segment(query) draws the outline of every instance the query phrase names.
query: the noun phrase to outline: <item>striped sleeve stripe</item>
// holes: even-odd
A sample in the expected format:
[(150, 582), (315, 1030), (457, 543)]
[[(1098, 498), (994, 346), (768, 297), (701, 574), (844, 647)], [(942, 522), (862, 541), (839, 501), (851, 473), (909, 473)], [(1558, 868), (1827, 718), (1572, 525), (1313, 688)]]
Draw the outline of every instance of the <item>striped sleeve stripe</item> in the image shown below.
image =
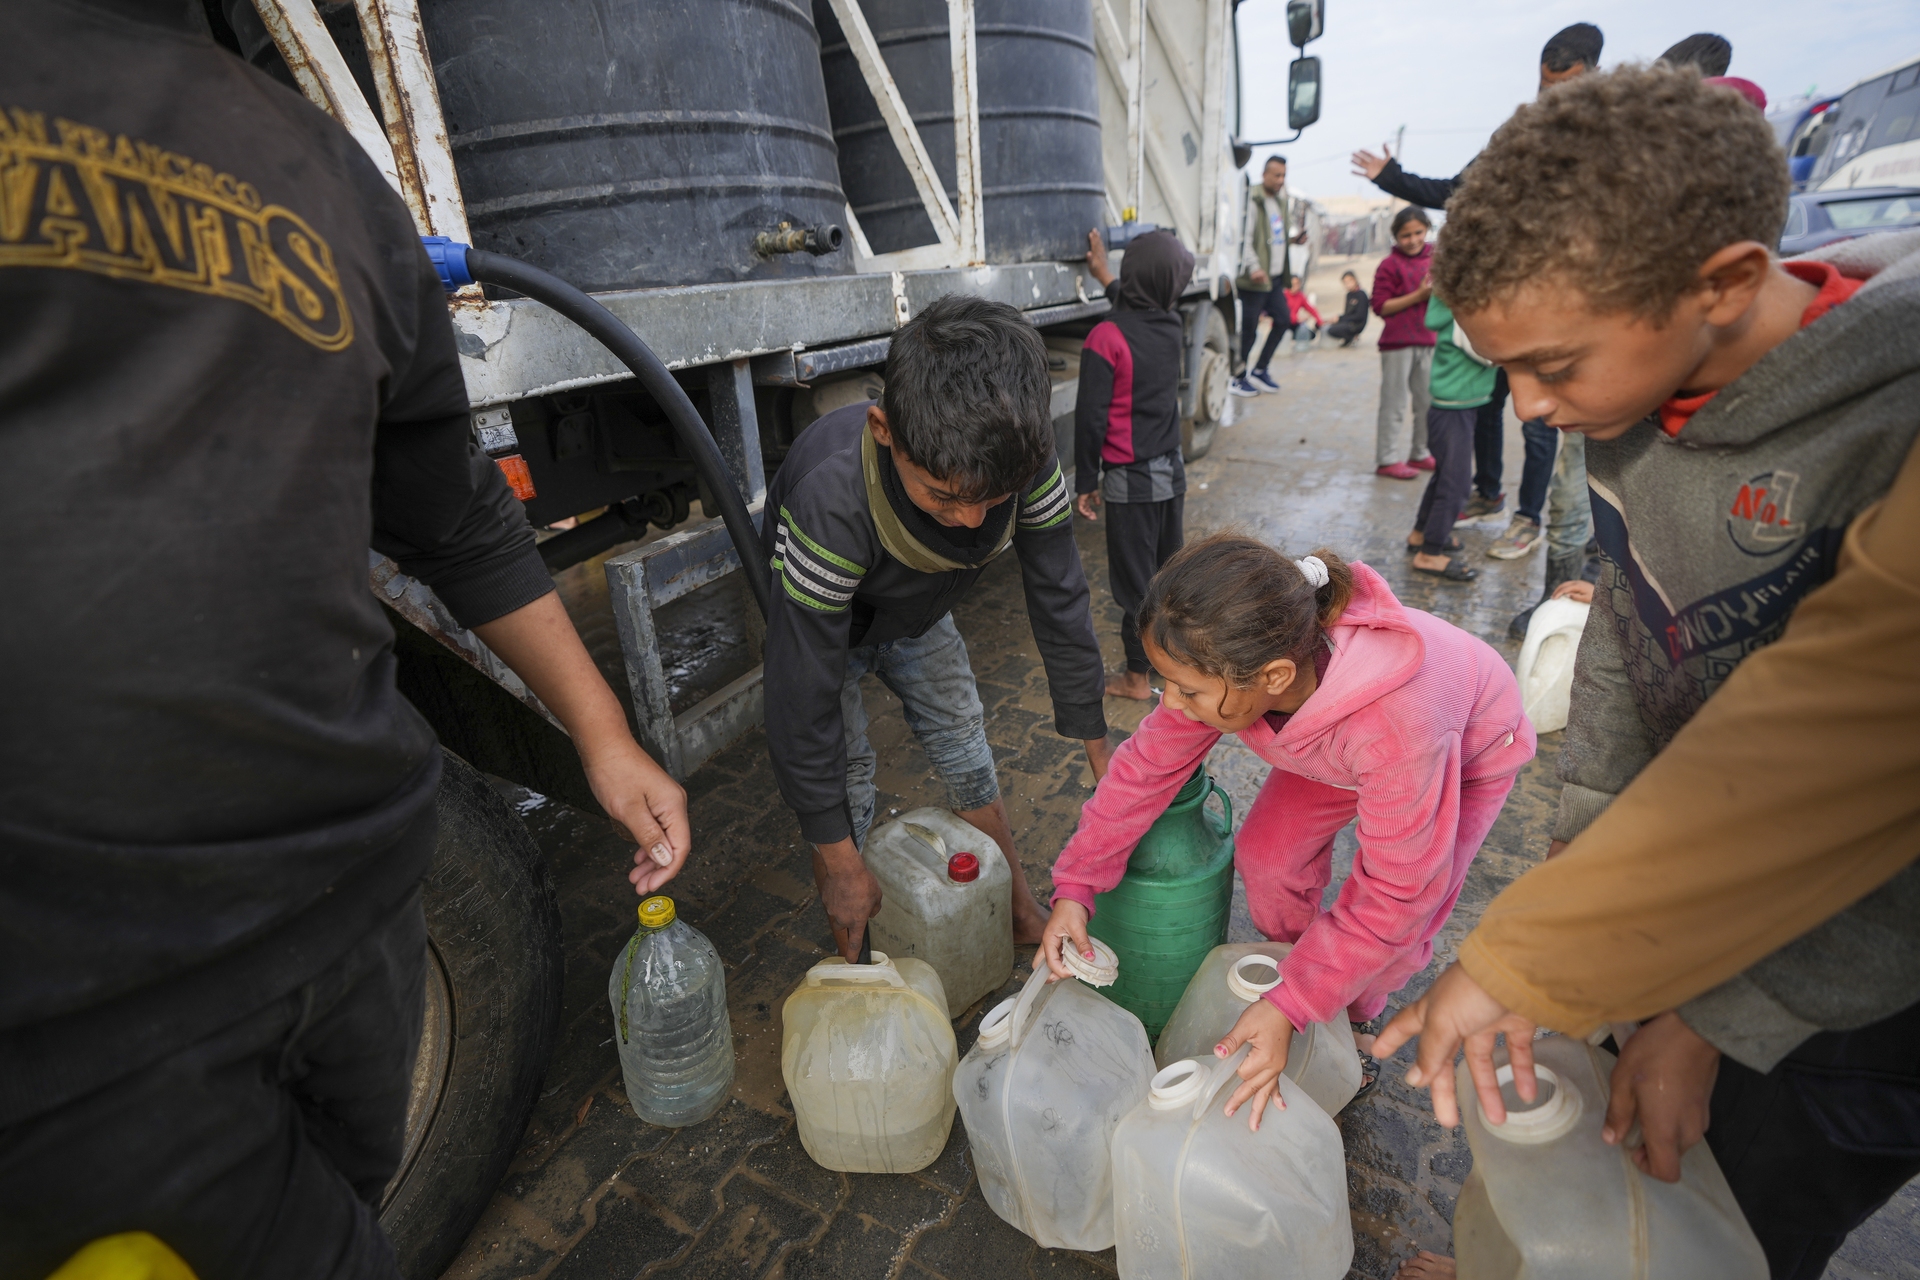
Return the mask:
[[(824, 612), (838, 612), (847, 609), (865, 571), (849, 561), (822, 548), (795, 526), (787, 516), (777, 525), (773, 564), (788, 595), (800, 603)], [(837, 567), (830, 568), (808, 552), (814, 552)], [(837, 570), (852, 565), (852, 576)]]
[(1051, 476), (1028, 495), (1019, 512), (1019, 526), (1029, 529), (1045, 529), (1053, 526), (1070, 517), (1070, 498), (1058, 463)]

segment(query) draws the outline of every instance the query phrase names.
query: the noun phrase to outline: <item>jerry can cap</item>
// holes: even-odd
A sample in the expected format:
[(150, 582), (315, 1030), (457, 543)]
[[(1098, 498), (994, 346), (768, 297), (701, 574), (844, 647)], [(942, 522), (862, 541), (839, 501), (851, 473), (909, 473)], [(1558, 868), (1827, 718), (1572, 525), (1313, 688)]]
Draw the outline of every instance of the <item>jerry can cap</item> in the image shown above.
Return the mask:
[[(1539, 1145), (1553, 1141), (1570, 1131), (1579, 1120), (1584, 1109), (1584, 1101), (1580, 1092), (1567, 1086), (1553, 1070), (1536, 1063), (1535, 1072), (1541, 1097), (1531, 1106), (1520, 1102), (1520, 1110), (1509, 1102), (1505, 1124), (1495, 1125), (1488, 1122), (1483, 1113), (1481, 1120), (1488, 1133), (1507, 1142), (1523, 1145)], [(1497, 1068), (1496, 1083), (1504, 1089), (1513, 1084), (1514, 1074), (1510, 1064)]]
[(638, 918), (641, 926), (651, 929), (664, 928), (676, 919), (676, 910), (674, 902), (671, 898), (663, 895), (655, 895), (642, 901), (638, 909)]
[(953, 883), (971, 883), (978, 879), (980, 872), (980, 860), (974, 853), (964, 851), (955, 853), (948, 859), (948, 876)]

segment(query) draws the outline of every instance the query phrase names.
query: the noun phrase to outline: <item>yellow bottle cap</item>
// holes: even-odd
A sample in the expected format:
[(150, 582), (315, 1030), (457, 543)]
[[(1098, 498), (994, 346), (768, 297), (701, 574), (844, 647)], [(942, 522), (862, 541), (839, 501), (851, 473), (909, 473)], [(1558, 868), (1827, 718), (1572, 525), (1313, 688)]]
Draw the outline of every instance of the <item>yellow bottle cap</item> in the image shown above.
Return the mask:
[(654, 896), (646, 899), (639, 905), (638, 912), (639, 921), (642, 926), (651, 929), (660, 929), (672, 923), (676, 917), (676, 910), (672, 898), (664, 896)]

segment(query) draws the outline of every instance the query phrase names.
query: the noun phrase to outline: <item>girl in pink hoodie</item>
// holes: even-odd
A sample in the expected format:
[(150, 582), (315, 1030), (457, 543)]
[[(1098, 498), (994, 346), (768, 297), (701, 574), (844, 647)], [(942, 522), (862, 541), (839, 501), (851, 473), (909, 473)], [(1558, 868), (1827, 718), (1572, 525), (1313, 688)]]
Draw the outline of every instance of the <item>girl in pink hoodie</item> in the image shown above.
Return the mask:
[[(1230, 733), (1274, 767), (1236, 837), (1236, 858), (1254, 923), (1265, 937), (1294, 944), (1280, 966), (1282, 982), (1249, 1008), (1214, 1052), (1224, 1058), (1251, 1041), (1227, 1115), (1251, 1097), (1254, 1129), (1284, 1066), (1293, 1031), (1338, 1017), (1369, 1022), (1428, 960), (1473, 858), (1536, 744), (1512, 671), (1488, 644), (1432, 615), (1401, 605), (1378, 573), (1324, 549), (1295, 562), (1250, 537), (1222, 533), (1184, 548), (1155, 576), (1137, 616), (1149, 659), (1166, 681), (1163, 701), (1119, 749), (1054, 868), (1053, 913), (1035, 960), (1068, 977), (1060, 949), (1069, 944), (1091, 958), (1086, 932), (1095, 896), (1119, 883), (1135, 845), (1223, 734)], [(1359, 852), (1330, 912), (1320, 910), (1335, 834), (1358, 816)]]

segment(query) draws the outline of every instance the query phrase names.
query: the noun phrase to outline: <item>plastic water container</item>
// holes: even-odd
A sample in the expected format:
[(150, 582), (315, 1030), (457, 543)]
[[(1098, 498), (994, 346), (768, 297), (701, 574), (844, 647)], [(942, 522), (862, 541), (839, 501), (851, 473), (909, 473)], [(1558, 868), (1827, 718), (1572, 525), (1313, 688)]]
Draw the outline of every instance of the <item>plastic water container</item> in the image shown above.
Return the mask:
[(895, 960), (876, 950), (869, 965), (850, 965), (836, 955), (814, 966), (783, 1005), (782, 1069), (804, 1150), (823, 1167), (844, 1172), (907, 1173), (929, 1166), (946, 1145), (955, 1109), (951, 1086), (958, 1052), (940, 979), (928, 963), (910, 958)]
[(984, 1017), (978, 1038), (955, 1072), (953, 1088), (985, 1200), (1000, 1217), (1045, 1247), (1099, 1252), (1115, 1245), (1110, 1140), (1119, 1120), (1146, 1097), (1154, 1067), (1141, 1021), (1076, 978), (1048, 983), (1044, 966), (1027, 983), (1018, 997), (1003, 1001)]
[[(1112, 891), (1095, 896), (1095, 913), (1087, 928), (1090, 936), (1108, 944), (1120, 959), (1120, 976), (1107, 995), (1141, 1019), (1150, 1037), (1160, 1033), (1207, 952), (1225, 941), (1232, 898), (1234, 849), (1231, 800), (1207, 773), (1204, 764), (1197, 768), (1131, 852), (1126, 873)], [(1217, 816), (1206, 806), (1211, 795), (1218, 795), (1222, 808)]]
[(1224, 1116), (1246, 1048), (1226, 1060), (1182, 1060), (1157, 1073), (1147, 1099), (1122, 1120), (1113, 1139), (1117, 1266), (1122, 1280), (1342, 1280), (1352, 1263), (1353, 1243), (1344, 1154), (1335, 1122), (1294, 1081), (1282, 1075), (1277, 1088), (1286, 1109), (1267, 1108), (1258, 1131), (1249, 1131), (1247, 1110)]
[(939, 975), (946, 994), (949, 1017), (955, 1017), (1009, 980), (1014, 960), (1011, 906), (1011, 874), (1001, 850), (990, 837), (941, 808), (920, 808), (880, 828), (867, 841), (864, 860), (883, 891), (882, 907), (869, 923), (872, 946), (898, 959), (911, 957), (929, 963)]
[[(1280, 984), (1279, 962), (1291, 950), (1291, 943), (1259, 942), (1218, 946), (1204, 959), (1155, 1046), (1155, 1060), (1162, 1068), (1184, 1058), (1212, 1060), (1212, 1050), (1253, 1002)], [(1350, 1023), (1343, 1016), (1333, 1021), (1313, 1024), (1293, 1036), (1285, 1072), (1329, 1115), (1337, 1114), (1357, 1094), (1362, 1082), (1360, 1061)]]
[(695, 1124), (716, 1112), (730, 1094), (734, 1071), (734, 1056), (722, 961), (709, 939), (678, 918), (672, 898), (653, 895), (639, 904), (639, 928), (613, 967), (608, 988), (616, 1026), (616, 1039), (626, 1095), (635, 1113), (647, 1123), (673, 1128)]
[(1569, 599), (1543, 601), (1533, 612), (1515, 669), (1522, 695), (1524, 711), (1538, 733), (1563, 730), (1568, 722), (1571, 686), (1577, 650), (1592, 606)]
[(1682, 1159), (1682, 1180), (1668, 1185), (1636, 1170), (1625, 1148), (1607, 1145), (1601, 1137), (1614, 1057), (1578, 1040), (1555, 1036), (1533, 1042), (1540, 1088), (1535, 1105), (1520, 1101), (1508, 1065), (1497, 1071), (1509, 1117), (1501, 1127), (1485, 1123), (1463, 1061), (1456, 1070), (1456, 1085), (1474, 1164), (1454, 1210), (1454, 1243), (1459, 1275), (1477, 1280), (1511, 1280), (1540, 1276), (1578, 1280), (1747, 1280), (1768, 1275), (1767, 1262), (1706, 1144), (1695, 1145)]

